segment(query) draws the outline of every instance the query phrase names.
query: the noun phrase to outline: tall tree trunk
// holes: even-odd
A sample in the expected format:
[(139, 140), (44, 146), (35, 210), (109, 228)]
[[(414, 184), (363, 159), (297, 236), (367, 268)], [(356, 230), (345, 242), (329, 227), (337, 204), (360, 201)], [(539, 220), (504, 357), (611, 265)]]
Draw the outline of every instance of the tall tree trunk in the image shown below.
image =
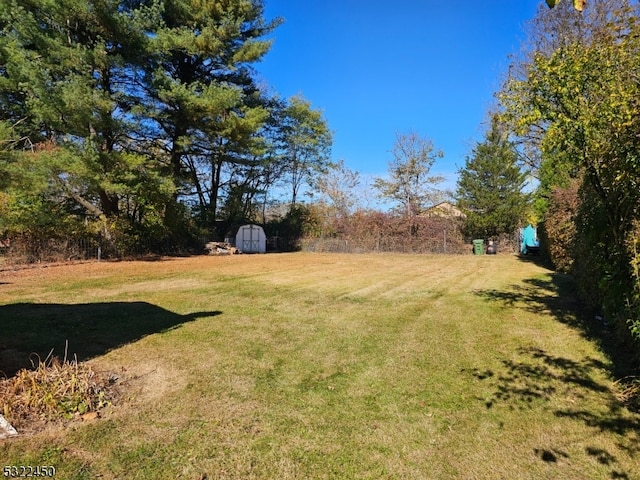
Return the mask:
[(215, 227), (219, 195), (219, 191), (221, 187), (221, 176), (224, 159), (222, 151), (222, 138), (219, 142), (220, 149), (213, 155), (212, 162), (212, 173), (211, 186), (210, 203), (209, 207), (210, 213), (211, 226)]

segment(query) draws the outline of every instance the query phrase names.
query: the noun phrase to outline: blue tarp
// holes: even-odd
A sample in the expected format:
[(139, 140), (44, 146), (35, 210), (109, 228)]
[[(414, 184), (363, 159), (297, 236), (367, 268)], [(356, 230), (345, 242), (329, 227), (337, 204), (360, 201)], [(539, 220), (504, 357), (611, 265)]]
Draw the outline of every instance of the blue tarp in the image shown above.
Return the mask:
[(539, 251), (539, 242), (537, 236), (537, 232), (536, 228), (531, 225), (529, 225), (520, 231), (521, 241), (521, 253), (526, 254), (531, 252), (535, 252)]

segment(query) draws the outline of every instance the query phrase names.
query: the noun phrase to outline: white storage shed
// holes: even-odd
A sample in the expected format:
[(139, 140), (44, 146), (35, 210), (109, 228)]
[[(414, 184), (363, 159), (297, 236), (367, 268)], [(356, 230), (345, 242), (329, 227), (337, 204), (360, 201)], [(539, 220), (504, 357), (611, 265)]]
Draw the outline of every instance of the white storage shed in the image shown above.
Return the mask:
[(235, 247), (243, 253), (266, 253), (266, 237), (263, 229), (260, 225), (248, 224), (238, 228), (235, 239)]

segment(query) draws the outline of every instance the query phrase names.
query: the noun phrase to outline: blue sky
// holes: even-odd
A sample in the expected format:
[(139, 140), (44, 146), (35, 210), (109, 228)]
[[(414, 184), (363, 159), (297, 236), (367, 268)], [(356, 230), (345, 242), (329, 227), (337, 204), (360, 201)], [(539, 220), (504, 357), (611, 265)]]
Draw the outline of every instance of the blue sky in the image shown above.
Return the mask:
[(385, 175), (396, 133), (414, 131), (431, 140), (444, 154), (431, 171), (447, 177), (446, 186), (455, 187), (456, 170), (463, 165), (475, 142), (482, 139), (484, 119), (507, 68), (509, 55), (518, 52), (524, 36), (523, 25), (533, 17), (542, 0), (500, 0), (491, 2), (484, 0), (394, 0), (265, 0), (266, 18), (283, 17), (285, 21), (270, 37), (274, 40), (271, 50), (255, 68), (262, 80), (283, 97), (301, 94), (317, 109), (321, 109), (334, 135), (333, 160), (343, 159), (348, 167), (366, 177)]

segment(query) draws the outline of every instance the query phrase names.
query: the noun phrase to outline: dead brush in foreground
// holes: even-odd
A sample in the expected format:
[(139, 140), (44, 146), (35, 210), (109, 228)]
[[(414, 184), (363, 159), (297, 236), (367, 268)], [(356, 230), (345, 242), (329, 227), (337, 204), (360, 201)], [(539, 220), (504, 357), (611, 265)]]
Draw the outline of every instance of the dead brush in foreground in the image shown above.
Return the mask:
[(636, 412), (640, 412), (640, 377), (627, 377), (616, 382), (619, 388), (619, 390), (616, 395), (619, 401), (620, 401), (630, 410)]
[(23, 369), (10, 378), (0, 380), (0, 411), (11, 424), (18, 429), (43, 423), (64, 420), (70, 420), (76, 417), (97, 416), (97, 412), (111, 403), (115, 394), (114, 389), (115, 377), (95, 372), (89, 365), (76, 361), (60, 360), (50, 354), (44, 361), (38, 358), (38, 363), (33, 370)]

